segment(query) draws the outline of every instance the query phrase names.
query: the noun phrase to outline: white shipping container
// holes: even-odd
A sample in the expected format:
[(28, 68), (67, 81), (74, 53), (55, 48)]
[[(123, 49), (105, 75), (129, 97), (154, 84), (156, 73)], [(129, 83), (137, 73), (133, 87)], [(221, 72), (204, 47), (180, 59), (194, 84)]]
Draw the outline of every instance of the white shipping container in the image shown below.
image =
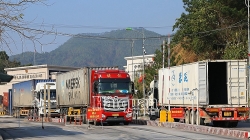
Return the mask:
[(199, 105), (206, 106), (212, 106), (217, 107), (221, 106), (226, 107), (247, 106), (247, 75), (246, 71), (247, 65), (247, 60), (215, 60), (211, 61), (207, 60), (193, 63), (186, 64), (178, 66), (170, 67), (170, 69), (166, 68), (159, 70), (159, 81), (158, 85), (159, 89), (159, 103), (163, 105), (167, 105), (176, 106), (191, 106), (193, 101), (191, 100), (192, 98), (191, 91), (193, 91), (195, 105), (197, 101), (197, 96), (199, 99)]
[(86, 68), (84, 69), (80, 69), (64, 73), (57, 75), (56, 80), (57, 101), (59, 106), (69, 106), (67, 105), (77, 106), (90, 103), (89, 102), (89, 93), (88, 89), (89, 85), (89, 76)]

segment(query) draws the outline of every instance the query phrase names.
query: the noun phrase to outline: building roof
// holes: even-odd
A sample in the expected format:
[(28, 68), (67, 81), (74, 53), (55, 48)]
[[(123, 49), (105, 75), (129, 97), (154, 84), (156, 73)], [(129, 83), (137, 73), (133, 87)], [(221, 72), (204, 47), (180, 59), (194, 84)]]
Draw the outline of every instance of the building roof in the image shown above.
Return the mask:
[(74, 70), (80, 68), (78, 67), (71, 67), (61, 66), (51, 65), (43, 64), (45, 65), (41, 65), (29, 66), (20, 67), (8, 68), (3, 69), (6, 71), (14, 71), (19, 70), (32, 69), (45, 68), (54, 69), (52, 68), (57, 69), (70, 69)]
[[(132, 60), (139, 59), (143, 59), (143, 55), (139, 55), (141, 56), (135, 56), (131, 57), (133, 56), (128, 57), (124, 57), (125, 60), (130, 60), (134, 59)], [(150, 58), (155, 57), (155, 54), (152, 54), (148, 55), (144, 55), (144, 58)]]
[(7, 74), (1, 73), (0, 74), (0, 83), (3, 82), (10, 82), (13, 78), (13, 76)]

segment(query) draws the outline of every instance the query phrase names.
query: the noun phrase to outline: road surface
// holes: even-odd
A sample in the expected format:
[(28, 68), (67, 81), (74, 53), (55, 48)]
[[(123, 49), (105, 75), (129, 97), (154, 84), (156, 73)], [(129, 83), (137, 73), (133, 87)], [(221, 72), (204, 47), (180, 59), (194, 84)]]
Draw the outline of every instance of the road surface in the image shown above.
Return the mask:
[(87, 129), (87, 125), (79, 125), (65, 126), (54, 123), (44, 123), (44, 128), (43, 130), (41, 122), (28, 122), (27, 120), (21, 119), (20, 124), (20, 128), (18, 119), (14, 118), (0, 118), (0, 132), (4, 139), (8, 140), (12, 139), (19, 140), (75, 140), (172, 140), (176, 139), (181, 140), (226, 140), (234, 140), (227, 137), (216, 136), (204, 134), (199, 134), (172, 129), (142, 125), (131, 125), (125, 126), (121, 125), (111, 126), (93, 126), (89, 129)]

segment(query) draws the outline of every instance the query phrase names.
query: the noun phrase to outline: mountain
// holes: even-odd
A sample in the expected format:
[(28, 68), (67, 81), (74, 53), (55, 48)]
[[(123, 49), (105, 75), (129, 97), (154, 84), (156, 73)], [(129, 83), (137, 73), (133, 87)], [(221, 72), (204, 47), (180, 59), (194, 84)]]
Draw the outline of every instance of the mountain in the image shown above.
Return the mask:
[[(56, 49), (50, 52), (40, 53), (35, 53), (35, 61), (36, 65), (43, 64), (65, 66), (83, 67), (86, 66), (119, 66), (121, 69), (126, 63), (124, 57), (131, 56), (132, 40), (134, 40), (134, 47), (133, 56), (142, 55), (142, 34), (141, 29), (131, 30), (133, 31), (121, 30), (116, 30), (99, 34), (92, 33), (88, 34), (85, 33), (76, 35), (68, 40), (62, 45)], [(160, 39), (161, 35), (151, 31), (143, 29), (145, 38), (144, 46), (147, 54), (154, 54), (156, 49), (160, 49), (162, 42), (163, 37)], [(10, 56), (10, 60), (16, 60), (20, 61), (22, 65), (33, 64), (34, 60), (34, 52), (23, 52), (25, 53)]]

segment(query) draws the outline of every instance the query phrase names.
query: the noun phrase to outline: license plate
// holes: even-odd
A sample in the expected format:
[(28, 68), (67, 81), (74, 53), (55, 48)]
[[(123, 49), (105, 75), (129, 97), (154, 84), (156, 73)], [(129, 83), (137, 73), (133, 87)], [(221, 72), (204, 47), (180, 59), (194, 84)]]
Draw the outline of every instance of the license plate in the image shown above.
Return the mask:
[(112, 116), (119, 116), (119, 114), (112, 114)]
[(224, 116), (232, 116), (232, 112), (224, 112)]
[(55, 110), (50, 110), (50, 112), (55, 112)]

